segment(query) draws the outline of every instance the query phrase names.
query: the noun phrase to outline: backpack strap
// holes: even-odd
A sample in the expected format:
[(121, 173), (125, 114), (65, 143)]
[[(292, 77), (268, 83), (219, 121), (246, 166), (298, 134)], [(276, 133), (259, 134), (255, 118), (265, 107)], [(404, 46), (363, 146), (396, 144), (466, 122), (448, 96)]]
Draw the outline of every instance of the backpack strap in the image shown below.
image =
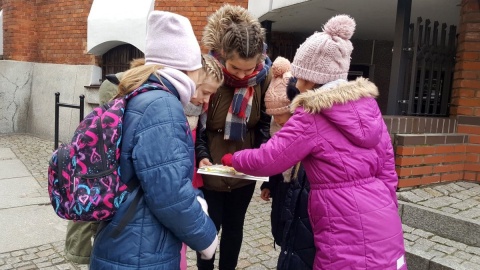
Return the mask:
[[(138, 186), (139, 188), (136, 194), (123, 217), (121, 219), (119, 223), (113, 230), (110, 234), (110, 237), (117, 238), (123, 230), (133, 217), (136, 211), (139, 202), (144, 192), (140, 185), (139, 179), (135, 175), (129, 182), (125, 184), (127, 186), (127, 190), (130, 192), (134, 191)], [(101, 221), (97, 229), (97, 234), (112, 221)]]
[[(132, 201), (123, 217), (121, 219), (119, 223), (113, 230), (110, 235), (113, 238), (117, 238), (123, 230), (133, 217), (136, 212), (137, 206), (144, 192), (140, 185), (139, 179), (135, 175), (131, 180), (126, 183), (127, 189), (130, 192), (134, 191), (138, 187), (140, 187), (137, 192), (137, 193)], [(178, 100), (180, 100), (180, 96), (178, 92), (174, 86), (166, 79), (161, 76), (159, 81), (158, 77), (152, 74), (147, 80), (147, 83), (154, 83), (159, 84), (165, 86), (165, 90), (176, 96)], [(97, 233), (109, 223), (105, 222), (101, 222), (98, 228)]]
[(110, 236), (113, 238), (117, 238), (123, 230), (133, 217), (136, 212), (137, 206), (143, 194), (143, 190), (140, 185), (140, 183), (137, 177), (135, 176), (134, 178), (129, 181), (126, 185), (127, 185), (127, 191), (132, 192), (135, 188), (140, 187), (137, 192), (137, 193), (131, 203), (126, 212), (119, 223), (118, 226), (115, 227)]

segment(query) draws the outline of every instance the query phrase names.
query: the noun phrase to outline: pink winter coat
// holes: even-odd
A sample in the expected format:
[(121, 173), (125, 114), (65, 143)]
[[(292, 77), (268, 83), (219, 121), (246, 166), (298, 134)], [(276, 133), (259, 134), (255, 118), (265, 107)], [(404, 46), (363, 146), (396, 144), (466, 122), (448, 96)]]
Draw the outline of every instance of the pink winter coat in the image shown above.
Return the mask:
[(351, 82), (341, 80), (330, 83), (319, 89), (300, 94), (292, 103), (294, 114), (282, 129), (271, 139), (259, 148), (240, 151), (233, 155), (232, 161), (234, 169), (249, 174), (259, 176), (268, 176), (277, 174), (302, 161), (310, 183), (309, 212), (317, 251), (314, 263), (314, 269), (406, 269), (404, 243), (401, 223), (398, 213), (396, 190), (398, 179), (395, 170), (394, 155), (390, 137), (375, 99), (378, 94), (377, 86), (365, 79), (361, 78)]

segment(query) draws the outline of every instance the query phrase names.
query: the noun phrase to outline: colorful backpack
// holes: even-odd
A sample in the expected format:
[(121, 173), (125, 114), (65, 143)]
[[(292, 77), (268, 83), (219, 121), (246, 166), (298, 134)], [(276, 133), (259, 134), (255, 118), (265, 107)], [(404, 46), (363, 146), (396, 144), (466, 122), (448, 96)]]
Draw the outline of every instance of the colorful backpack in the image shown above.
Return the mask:
[[(126, 185), (121, 181), (120, 168), (120, 157), (122, 134), (122, 124), (125, 107), (128, 100), (141, 93), (152, 90), (167, 90), (172, 89), (158, 83), (153, 83), (149, 81), (125, 97), (113, 100), (103, 106), (96, 108), (82, 120), (76, 130), (70, 143), (61, 145), (52, 155), (48, 169), (48, 190), (52, 206), (57, 215), (64, 219), (78, 221), (105, 221), (110, 220), (127, 197), (129, 193), (139, 186), (139, 179), (133, 178)], [(127, 212), (134, 212), (142, 191), (141, 188), (130, 207), (134, 209)], [(174, 87), (173, 92), (178, 96)]]

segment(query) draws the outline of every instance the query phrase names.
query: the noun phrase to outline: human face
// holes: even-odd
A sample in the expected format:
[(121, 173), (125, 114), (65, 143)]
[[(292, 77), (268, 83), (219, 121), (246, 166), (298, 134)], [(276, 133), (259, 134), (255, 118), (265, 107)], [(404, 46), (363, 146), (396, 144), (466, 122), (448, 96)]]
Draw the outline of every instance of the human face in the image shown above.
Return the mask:
[(258, 62), (258, 57), (256, 57), (245, 59), (239, 57), (237, 53), (234, 53), (232, 58), (226, 60), (225, 63), (225, 67), (228, 72), (239, 79), (243, 79), (245, 77), (251, 74), (252, 74), (256, 67)]
[(273, 116), (274, 122), (278, 125), (282, 127), (284, 126), (287, 121), (288, 121), (291, 116), (291, 114), (289, 113), (283, 113), (285, 114), (275, 115)]
[(195, 92), (190, 101), (193, 104), (197, 106), (201, 104), (208, 103), (209, 100), (212, 94), (214, 94), (221, 85), (218, 81), (215, 80), (213, 76), (207, 76), (203, 81), (201, 84), (197, 85)]

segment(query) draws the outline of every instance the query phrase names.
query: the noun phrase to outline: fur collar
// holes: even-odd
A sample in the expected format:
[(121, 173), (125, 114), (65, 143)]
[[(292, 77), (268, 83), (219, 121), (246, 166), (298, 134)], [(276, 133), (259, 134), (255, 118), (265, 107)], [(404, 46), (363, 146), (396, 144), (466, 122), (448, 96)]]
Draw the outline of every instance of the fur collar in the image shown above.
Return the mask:
[(244, 22), (250, 24), (259, 23), (247, 10), (240, 6), (236, 6), (225, 4), (208, 18), (208, 22), (204, 29), (202, 39), (202, 44), (211, 51), (220, 52), (221, 48), (221, 42), (225, 32), (227, 28), (232, 22), (237, 23)]
[(292, 101), (291, 108), (291, 112), (293, 113), (297, 107), (302, 106), (307, 113), (318, 113), (325, 109), (330, 109), (335, 104), (344, 104), (349, 102), (358, 100), (365, 97), (369, 97), (376, 98), (378, 95), (378, 88), (371, 82), (364, 78), (360, 77), (353, 81), (345, 82), (341, 82), (331, 88), (326, 85), (317, 89), (309, 90), (306, 92), (300, 94)]

